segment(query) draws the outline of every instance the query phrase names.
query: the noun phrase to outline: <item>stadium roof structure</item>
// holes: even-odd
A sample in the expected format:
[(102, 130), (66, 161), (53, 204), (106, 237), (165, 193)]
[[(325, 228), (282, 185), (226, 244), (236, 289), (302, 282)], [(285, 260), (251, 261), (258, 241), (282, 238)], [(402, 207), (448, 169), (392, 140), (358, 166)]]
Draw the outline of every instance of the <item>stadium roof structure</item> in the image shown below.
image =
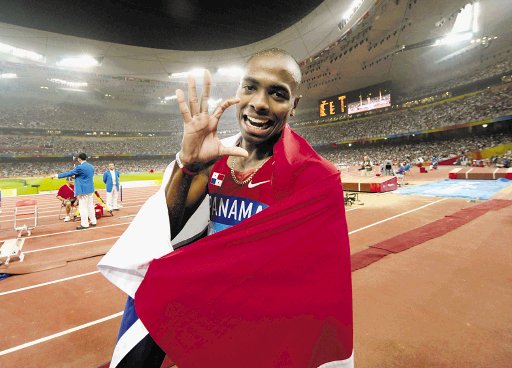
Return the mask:
[[(23, 64), (37, 69), (70, 70), (56, 64), (65, 57), (88, 53), (101, 64), (87, 73), (162, 81), (169, 81), (172, 74), (187, 71), (194, 67), (204, 67), (215, 71), (222, 67), (241, 63), (254, 51), (274, 47), (282, 48), (293, 54), (301, 63), (307, 85), (306, 105), (313, 106), (318, 99), (388, 80), (409, 88), (427, 80), (433, 83), (464, 73), (496, 58), (511, 57), (503, 54), (512, 48), (512, 31), (510, 25), (512, 1), (488, 0), (479, 2), (478, 29), (472, 36), (473, 43), (455, 44), (444, 43), (443, 39), (452, 29), (465, 6), (476, 1), (464, 0), (332, 0), (229, 2), (225, 1), (205, 2), (190, 0), (147, 1), (119, 0), (57, 1), (11, 0), (2, 2), (0, 14), (0, 45), (10, 45), (43, 55), (44, 61), (28, 61), (12, 55), (0, 54), (0, 73), (7, 73), (9, 63)], [(349, 19), (342, 20), (344, 13)]]

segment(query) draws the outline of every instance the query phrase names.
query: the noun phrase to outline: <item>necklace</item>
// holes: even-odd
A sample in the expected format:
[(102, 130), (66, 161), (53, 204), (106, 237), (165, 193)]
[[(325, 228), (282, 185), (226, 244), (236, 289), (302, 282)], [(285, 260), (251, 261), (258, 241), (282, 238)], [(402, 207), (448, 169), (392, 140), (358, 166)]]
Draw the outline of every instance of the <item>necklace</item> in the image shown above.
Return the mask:
[(236, 158), (233, 156), (232, 158), (230, 172), (231, 172), (231, 176), (234, 182), (239, 185), (244, 185), (250, 182), (256, 173), (268, 160), (271, 156), (267, 157), (245, 180), (241, 181), (236, 178), (234, 167)]

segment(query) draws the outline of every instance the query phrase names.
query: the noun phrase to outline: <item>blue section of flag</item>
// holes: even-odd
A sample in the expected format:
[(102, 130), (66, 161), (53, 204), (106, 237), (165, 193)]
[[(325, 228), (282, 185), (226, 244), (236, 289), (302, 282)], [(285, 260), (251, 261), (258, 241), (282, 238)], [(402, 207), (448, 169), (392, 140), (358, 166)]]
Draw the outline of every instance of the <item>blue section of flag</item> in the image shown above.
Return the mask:
[(137, 321), (138, 317), (135, 310), (134, 299), (128, 296), (125, 306), (125, 308), (122, 319), (117, 339), (117, 342), (131, 326)]
[(232, 226), (233, 225), (227, 225), (214, 222), (210, 222), (208, 230), (208, 235), (214, 234), (215, 233), (226, 229)]

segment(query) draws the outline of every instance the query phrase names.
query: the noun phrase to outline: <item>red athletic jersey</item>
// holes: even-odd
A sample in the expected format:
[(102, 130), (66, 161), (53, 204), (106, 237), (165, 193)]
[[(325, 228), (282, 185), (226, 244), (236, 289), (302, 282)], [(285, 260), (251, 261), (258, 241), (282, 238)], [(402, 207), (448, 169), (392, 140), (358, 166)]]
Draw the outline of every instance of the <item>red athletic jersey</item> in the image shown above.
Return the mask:
[[(209, 235), (237, 224), (259, 212), (271, 205), (274, 201), (272, 189), (272, 177), (275, 162), (272, 157), (258, 170), (249, 183), (241, 185), (235, 182), (231, 175), (231, 170), (228, 166), (227, 161), (228, 157), (226, 156), (217, 161), (214, 165), (211, 172), (208, 187), (208, 192), (210, 196), (210, 222), (208, 232)], [(254, 171), (250, 171), (243, 173), (239, 173), (235, 172), (239, 181), (246, 179)]]
[(57, 196), (59, 196), (66, 199), (71, 199), (75, 198), (74, 190), (74, 186), (72, 183), (69, 188), (68, 185), (63, 185), (59, 190), (57, 194)]

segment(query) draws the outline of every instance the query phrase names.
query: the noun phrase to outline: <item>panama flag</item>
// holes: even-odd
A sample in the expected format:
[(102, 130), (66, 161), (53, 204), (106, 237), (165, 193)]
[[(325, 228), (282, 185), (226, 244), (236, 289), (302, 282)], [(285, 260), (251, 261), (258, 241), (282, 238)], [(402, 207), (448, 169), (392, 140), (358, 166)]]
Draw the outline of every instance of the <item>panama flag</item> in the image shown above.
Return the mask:
[(224, 179), (225, 177), (225, 175), (220, 173), (214, 172), (213, 173), (211, 179), (211, 184), (216, 186), (221, 187)]
[[(175, 250), (150, 262), (129, 271), (138, 278), (129, 290), (135, 298), (136, 312), (139, 318), (135, 325), (149, 332), (152, 338), (179, 367), (192, 368), (214, 366), (231, 368), (290, 367), (353, 367), (353, 340), (350, 253), (341, 182), (338, 171), (320, 156), (300, 137), (286, 126), (281, 138), (274, 148), (275, 172), (273, 189), (276, 201), (273, 205), (235, 226), (196, 241), (191, 234), (199, 234), (202, 222), (198, 217), (187, 223), (189, 232), (178, 234), (172, 245)], [(107, 258), (100, 266), (100, 270), (115, 269)], [(165, 199), (164, 195), (162, 213), (146, 216), (163, 216), (167, 221)], [(151, 242), (146, 241), (138, 244), (139, 250)], [(207, 225), (208, 208), (206, 204), (204, 216)], [(101, 271), (111, 279), (112, 273)], [(147, 235), (148, 217), (144, 231)], [(178, 249), (179, 244), (190, 244)]]

